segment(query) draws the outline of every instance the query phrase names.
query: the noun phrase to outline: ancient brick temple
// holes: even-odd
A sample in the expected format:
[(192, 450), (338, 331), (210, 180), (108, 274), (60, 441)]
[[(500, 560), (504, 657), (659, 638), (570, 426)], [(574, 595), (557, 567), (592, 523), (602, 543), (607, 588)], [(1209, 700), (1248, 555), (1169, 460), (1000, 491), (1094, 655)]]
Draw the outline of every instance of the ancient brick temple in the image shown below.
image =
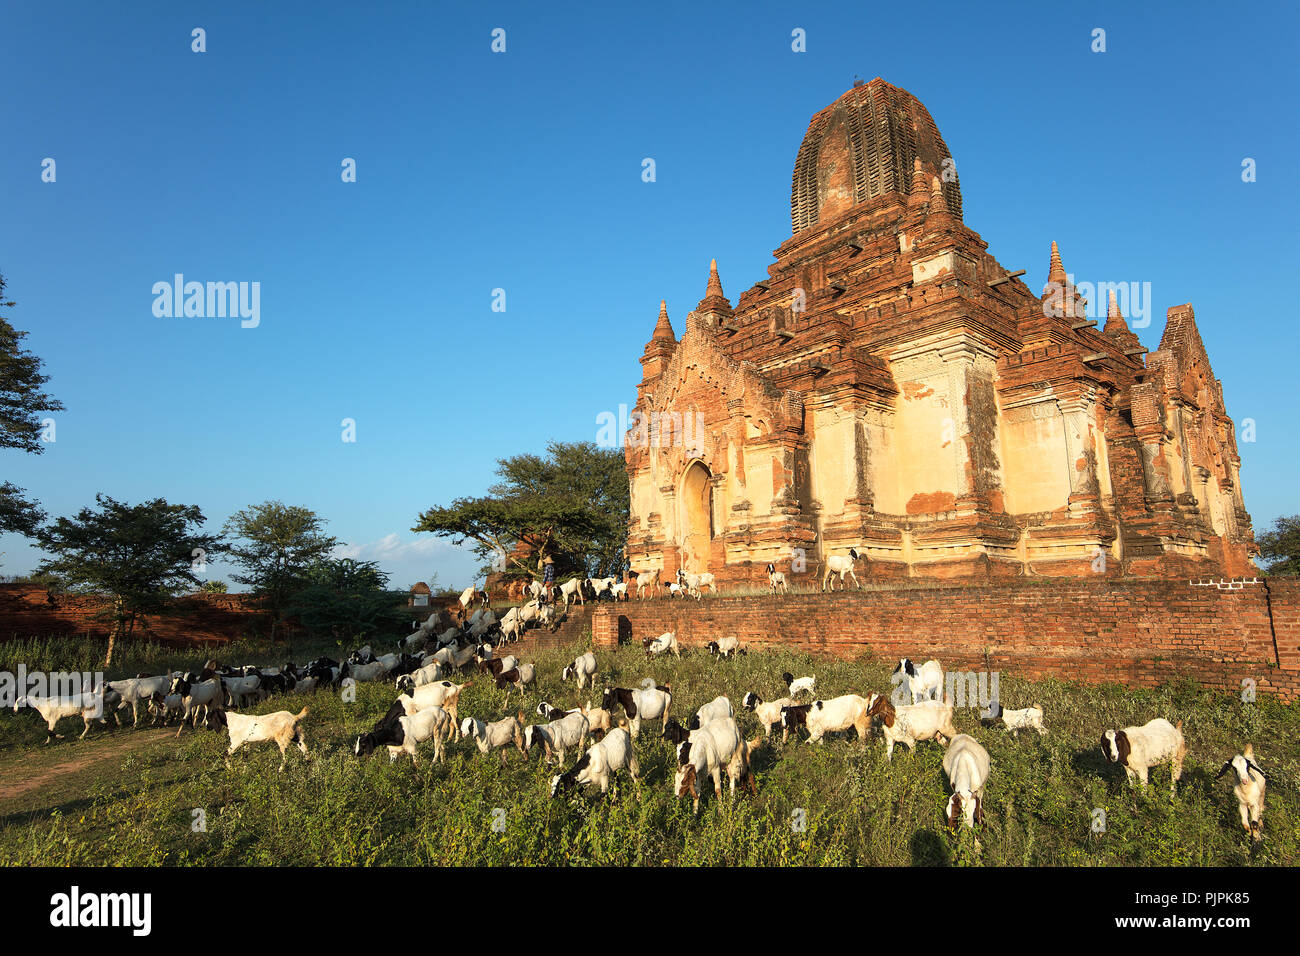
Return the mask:
[(986, 243), (962, 221), (961, 193), (947, 147), (925, 106), (906, 91), (877, 79), (856, 86), (813, 117), (795, 162), (791, 197), (792, 235), (777, 250), (766, 277), (743, 291), (733, 308), (712, 265), (706, 291), (677, 340), (664, 305), (642, 358), (643, 374), (626, 454), (632, 492), (627, 557), (635, 569), (710, 571), (722, 581), (764, 580), (764, 564), (816, 574), (827, 555), (858, 551), (858, 578), (1046, 575), (1254, 573), (1252, 528), (1242, 497), (1234, 430), (1189, 305), (1170, 307), (1159, 350), (1147, 353), (1112, 298), (1104, 326), (1090, 320), (1052, 242), (1048, 287), (1038, 296), (986, 252)]

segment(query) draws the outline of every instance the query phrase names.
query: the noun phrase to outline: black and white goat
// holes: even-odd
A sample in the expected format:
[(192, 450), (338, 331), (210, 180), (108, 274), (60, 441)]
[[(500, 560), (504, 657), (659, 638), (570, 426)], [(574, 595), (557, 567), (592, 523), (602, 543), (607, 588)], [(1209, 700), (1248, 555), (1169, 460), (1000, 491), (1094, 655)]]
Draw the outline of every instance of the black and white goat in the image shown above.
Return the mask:
[(551, 780), (551, 796), (556, 796), (586, 784), (597, 784), (603, 793), (607, 793), (614, 773), (622, 769), (627, 769), (634, 783), (638, 783), (639, 769), (629, 733), (622, 727), (611, 731), (589, 748), (570, 770), (553, 776)]
[[(748, 692), (742, 700), (742, 706), (754, 713), (764, 728), (765, 736), (771, 736), (773, 726), (782, 723), (782, 709), (796, 704), (792, 697), (785, 697), (772, 701), (764, 701), (760, 696), (753, 692)], [(785, 743), (788, 737), (788, 730), (783, 726), (782, 742)]]
[(1255, 843), (1261, 841), (1267, 777), (1256, 763), (1252, 744), (1248, 742), (1242, 752), (1226, 762), (1216, 776), (1216, 780), (1232, 771), (1237, 779), (1233, 791), (1238, 800), (1240, 817), (1243, 828)]
[(785, 573), (778, 571), (773, 563), (769, 563), (766, 568), (770, 587), (773, 594), (779, 592), (788, 593), (788, 585)]
[(586, 652), (575, 659), (563, 669), (561, 677), (562, 681), (566, 681), (576, 678), (578, 690), (582, 690), (593, 677), (597, 669), (597, 663), (594, 653)]
[(721, 659), (727, 659), (737, 655), (745, 655), (746, 651), (740, 644), (737, 637), (725, 637), (715, 641), (710, 641), (705, 645), (710, 654)]
[(635, 689), (619, 688), (608, 688), (604, 691), (602, 706), (605, 710), (613, 712), (614, 708), (621, 705), (630, 723), (631, 736), (635, 739), (639, 736), (642, 721), (660, 719), (667, 721), (672, 698), (670, 685), (656, 686), (652, 678), (644, 678), (640, 687)]

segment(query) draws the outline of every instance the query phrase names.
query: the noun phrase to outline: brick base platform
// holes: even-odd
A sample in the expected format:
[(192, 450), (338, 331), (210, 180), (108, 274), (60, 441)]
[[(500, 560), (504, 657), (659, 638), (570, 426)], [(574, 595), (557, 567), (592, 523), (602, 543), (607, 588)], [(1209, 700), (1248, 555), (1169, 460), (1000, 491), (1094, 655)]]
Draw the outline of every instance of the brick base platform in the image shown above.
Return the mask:
[(782, 645), (838, 656), (854, 656), (868, 649), (884, 658), (937, 658), (949, 667), (998, 670), (1030, 677), (1050, 675), (1090, 681), (1116, 681), (1149, 686), (1186, 676), (1212, 687), (1238, 691), (1246, 678), (1256, 681), (1258, 690), (1288, 701), (1300, 700), (1300, 580), (1272, 578), (1243, 582), (1171, 580), (1021, 581), (973, 586), (934, 584), (820, 594), (722, 596), (697, 602), (661, 599), (600, 605), (590, 611), (594, 645), (608, 647), (673, 630), (684, 645), (701, 645), (722, 636), (735, 636), (751, 648)]

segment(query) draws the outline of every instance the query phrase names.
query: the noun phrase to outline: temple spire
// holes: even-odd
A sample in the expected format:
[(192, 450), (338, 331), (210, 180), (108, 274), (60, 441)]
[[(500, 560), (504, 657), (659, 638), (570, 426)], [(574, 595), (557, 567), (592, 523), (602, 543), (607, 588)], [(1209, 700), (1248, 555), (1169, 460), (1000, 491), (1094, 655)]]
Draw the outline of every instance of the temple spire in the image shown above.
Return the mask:
[(1048, 279), (1049, 283), (1056, 283), (1064, 287), (1067, 277), (1062, 262), (1058, 246), (1055, 240), (1051, 242), (1051, 254)]
[(676, 342), (676, 338), (669, 319), (666, 306), (666, 300), (661, 300), (661, 305), (657, 323), (652, 336), (651, 341), (661, 341)]
[(729, 301), (724, 295), (718, 272), (716, 259), (711, 259), (710, 270), (705, 296), (696, 307), (696, 313), (706, 316), (714, 316), (708, 323), (714, 326), (734, 313)]
[(1130, 331), (1126, 321), (1119, 309), (1115, 291), (1111, 290), (1109, 294), (1109, 300), (1107, 320), (1102, 330), (1109, 334), (1126, 333)]

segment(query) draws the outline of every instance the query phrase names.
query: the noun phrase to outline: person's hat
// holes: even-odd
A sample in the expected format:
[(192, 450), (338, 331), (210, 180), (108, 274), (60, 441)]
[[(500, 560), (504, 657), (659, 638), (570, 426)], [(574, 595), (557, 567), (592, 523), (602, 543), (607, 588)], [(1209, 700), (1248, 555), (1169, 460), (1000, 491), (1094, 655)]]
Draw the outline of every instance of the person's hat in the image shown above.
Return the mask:
[(553, 564), (554, 562), (552, 556), (547, 556), (544, 560), (543, 564)]

